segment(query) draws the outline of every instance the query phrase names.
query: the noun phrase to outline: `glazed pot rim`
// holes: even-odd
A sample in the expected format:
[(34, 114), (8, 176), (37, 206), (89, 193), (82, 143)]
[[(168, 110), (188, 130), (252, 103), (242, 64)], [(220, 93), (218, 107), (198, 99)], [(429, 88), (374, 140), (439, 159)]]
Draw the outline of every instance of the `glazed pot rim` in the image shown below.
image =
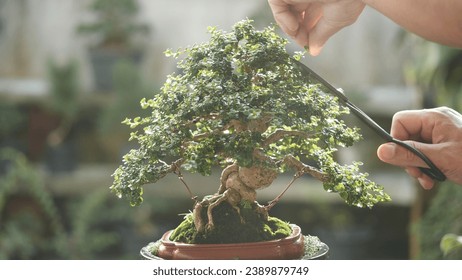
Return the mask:
[[(207, 244), (190, 244), (165, 240), (165, 237), (170, 237), (171, 231), (164, 233), (163, 237), (155, 242), (150, 243), (141, 249), (140, 253), (145, 259), (160, 260), (202, 260), (206, 259), (213, 260), (224, 260), (240, 259), (244, 260), (261, 259), (302, 259), (306, 260), (317, 259), (325, 259), (328, 257), (329, 247), (318, 239), (316, 236), (302, 235), (300, 227), (296, 225), (290, 224), (293, 229), (292, 234), (285, 238), (268, 241), (241, 243)], [(156, 254), (152, 253), (152, 248), (156, 248)], [(312, 252), (313, 245), (318, 249)], [(307, 243), (312, 245), (306, 247)]]

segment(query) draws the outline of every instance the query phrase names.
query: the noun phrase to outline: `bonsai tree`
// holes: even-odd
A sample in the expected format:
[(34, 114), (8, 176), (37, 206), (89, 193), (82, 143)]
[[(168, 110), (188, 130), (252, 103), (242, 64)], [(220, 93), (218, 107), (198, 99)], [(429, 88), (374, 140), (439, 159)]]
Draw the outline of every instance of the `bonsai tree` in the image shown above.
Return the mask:
[(360, 207), (371, 207), (375, 204), (390, 199), (380, 186), (368, 179), (367, 174), (358, 172), (360, 163), (341, 165), (335, 161), (334, 155), (338, 148), (352, 145), (361, 138), (357, 128), (350, 128), (339, 118), (349, 112), (347, 108), (340, 105), (336, 98), (323, 91), (319, 84), (309, 84), (294, 60), (301, 58), (302, 53), (288, 54), (285, 48), (288, 41), (278, 36), (272, 26), (260, 31), (255, 29), (249, 19), (236, 23), (231, 32), (210, 28), (211, 39), (207, 42), (177, 51), (166, 51), (167, 55), (178, 59), (179, 74), (169, 75), (160, 92), (151, 99), (142, 99), (141, 106), (151, 112), (149, 117), (128, 119), (123, 122), (133, 129), (130, 139), (139, 142), (139, 148), (131, 150), (123, 159), (123, 164), (113, 173), (114, 181), (111, 189), (117, 196), (127, 198), (133, 206), (142, 204), (143, 185), (154, 183), (170, 173), (176, 174), (189, 187), (181, 175), (184, 170), (210, 176), (213, 166), (223, 168), (216, 192), (200, 200), (191, 195), (196, 201), (193, 213), (189, 215), (185, 223), (194, 224), (194, 235), (208, 234), (217, 228), (215, 224), (216, 216), (214, 208), (225, 205), (239, 217), (240, 224), (245, 226), (254, 222), (246, 213), (251, 212), (265, 222), (271, 219), (268, 212), (280, 198), (282, 194), (266, 205), (260, 205), (257, 201), (256, 191), (269, 186), (283, 172), (294, 172), (294, 180), (306, 174), (322, 182), (326, 191), (337, 193), (348, 204)]

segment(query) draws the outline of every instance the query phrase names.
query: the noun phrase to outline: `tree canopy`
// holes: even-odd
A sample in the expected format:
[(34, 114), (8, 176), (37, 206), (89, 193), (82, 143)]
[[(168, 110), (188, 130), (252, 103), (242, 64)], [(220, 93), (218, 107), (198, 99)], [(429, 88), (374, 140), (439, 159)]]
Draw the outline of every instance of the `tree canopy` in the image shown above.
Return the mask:
[(390, 200), (389, 196), (383, 192), (383, 188), (367, 178), (368, 174), (359, 172), (360, 163), (341, 165), (335, 161), (334, 154), (338, 148), (350, 146), (362, 138), (358, 129), (347, 126), (340, 117), (350, 112), (336, 98), (322, 90), (320, 85), (309, 83), (293, 59), (300, 59), (301, 53), (289, 54), (286, 50), (287, 40), (279, 36), (272, 26), (257, 31), (250, 20), (244, 20), (235, 24), (230, 32), (209, 27), (210, 41), (175, 51), (168, 50), (166, 54), (178, 60), (178, 72), (168, 76), (161, 90), (151, 99), (143, 99), (140, 106), (152, 112), (150, 117), (127, 119), (123, 122), (133, 128), (130, 139), (141, 145), (124, 156), (123, 163), (114, 173), (114, 182), (111, 188), (118, 196), (128, 198), (133, 206), (141, 204), (144, 184), (155, 182), (169, 173), (175, 173), (179, 168), (209, 176), (213, 166), (225, 167), (233, 163), (243, 167), (261, 165), (283, 172), (290, 168), (284, 160), (290, 156), (319, 174), (325, 189), (330, 192), (337, 192), (348, 204), (371, 207), (378, 202)]

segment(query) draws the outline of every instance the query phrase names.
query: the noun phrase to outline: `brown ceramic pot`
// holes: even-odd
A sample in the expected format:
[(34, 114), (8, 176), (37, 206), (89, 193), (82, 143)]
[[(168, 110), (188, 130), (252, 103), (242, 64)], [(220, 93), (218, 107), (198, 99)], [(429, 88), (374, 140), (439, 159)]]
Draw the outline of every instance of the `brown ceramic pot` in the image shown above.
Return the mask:
[(300, 259), (304, 254), (304, 237), (301, 233), (300, 227), (296, 225), (291, 225), (293, 230), (291, 235), (286, 238), (263, 242), (257, 242), (226, 244), (189, 244), (170, 241), (169, 237), (172, 231), (166, 232), (160, 241), (161, 243), (158, 250), (157, 257), (164, 259), (174, 260), (201, 259), (212, 259), (216, 260), (225, 259), (260, 259)]

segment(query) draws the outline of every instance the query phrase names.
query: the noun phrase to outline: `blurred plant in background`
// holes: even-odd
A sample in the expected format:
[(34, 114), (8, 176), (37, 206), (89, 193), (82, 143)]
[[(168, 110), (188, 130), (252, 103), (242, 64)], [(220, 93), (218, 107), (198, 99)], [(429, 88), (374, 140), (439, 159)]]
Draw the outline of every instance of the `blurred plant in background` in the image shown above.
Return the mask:
[[(24, 128), (26, 124), (27, 119), (24, 113), (20, 107), (14, 104), (7, 102), (2, 102), (0, 105), (0, 149), (2, 148), (9, 147), (21, 150), (23, 150), (25, 145), (24, 143), (21, 144), (18, 140), (18, 136)], [(0, 173), (1, 175), (3, 165), (0, 162)]]
[(64, 141), (72, 127), (77, 115), (79, 108), (79, 92), (78, 65), (76, 61), (72, 61), (63, 64), (59, 64), (53, 61), (49, 61), (48, 66), (48, 70), (50, 85), (50, 92), (51, 100), (46, 104), (49, 110), (60, 118), (59, 125), (52, 133), (55, 139), (51, 142), (55, 142), (58, 144)]
[(111, 98), (101, 107), (98, 116), (96, 123), (96, 129), (99, 137), (102, 141), (104, 148), (109, 157), (114, 159), (114, 161), (119, 162), (122, 155), (126, 153), (130, 149), (135, 147), (135, 142), (129, 142), (127, 136), (130, 132), (130, 129), (121, 123), (128, 117), (146, 116), (148, 110), (143, 110), (140, 104), (140, 100), (144, 98), (152, 98), (153, 92), (152, 87), (143, 78), (140, 70), (133, 61), (126, 59), (122, 59), (115, 63), (113, 71), (113, 76), (114, 86)]
[(152, 97), (153, 91), (142, 78), (141, 72), (131, 60), (120, 60), (115, 64), (113, 73), (114, 87), (114, 98), (103, 107), (98, 122), (99, 131), (104, 135), (109, 135), (115, 131), (124, 134), (124, 138), (129, 134), (129, 130), (126, 125), (121, 125), (125, 118), (130, 118), (142, 115), (147, 115), (146, 110), (143, 110), (140, 104), (140, 99)]
[[(125, 239), (124, 235), (135, 236), (130, 230), (136, 229), (136, 223), (137, 219), (132, 216), (138, 214), (117, 203), (112, 203), (113, 199), (108, 194), (107, 188), (98, 188), (78, 197), (74, 196), (67, 198), (54, 194), (46, 185), (43, 177), (37, 168), (31, 165), (23, 153), (7, 148), (0, 150), (0, 160), (5, 166), (0, 175), (0, 259), (95, 259), (134, 258), (137, 251), (130, 255), (125, 247), (130, 242), (120, 242)], [(145, 223), (145, 220), (137, 222)]]
[(405, 36), (412, 49), (412, 55), (405, 70), (405, 78), (412, 84), (417, 86), (421, 91), (424, 97), (423, 104), (424, 108), (439, 106), (448, 106), (460, 112), (462, 108), (462, 50), (448, 47), (427, 41), (412, 35), (413, 36)]
[(79, 33), (87, 35), (96, 34), (98, 42), (97, 45), (103, 48), (109, 48), (126, 49), (131, 47), (133, 37), (137, 34), (147, 34), (150, 29), (148, 25), (136, 22), (136, 17), (139, 11), (138, 1), (134, 0), (94, 0), (89, 7), (89, 10), (96, 15), (96, 20), (93, 22), (82, 23), (78, 28)]
[[(29, 165), (28, 160), (19, 152), (8, 148), (1, 150), (0, 158), (5, 166), (0, 178), (0, 259), (26, 259), (34, 256), (40, 251), (46, 255), (54, 251), (64, 251), (65, 245), (65, 235), (63, 223), (60, 219), (58, 210), (50, 194), (46, 191), (43, 183), (37, 171)], [(43, 242), (47, 238), (51, 238), (54, 242)]]
[(428, 208), (420, 220), (415, 226), (415, 229), (418, 233), (419, 239), (420, 251), (416, 258), (423, 259), (435, 260), (447, 258), (461, 258), (462, 254), (444, 254), (451, 250), (453, 246), (449, 247), (445, 245), (445, 250), (443, 251), (440, 244), (445, 236), (449, 233), (456, 235), (462, 235), (462, 186), (447, 182), (439, 185), (434, 197), (430, 202)]
[[(115, 81), (112, 76), (115, 67), (118, 61), (123, 60), (129, 60), (139, 65), (142, 61), (145, 51), (145, 45), (140, 43), (138, 39), (145, 39), (151, 28), (148, 24), (140, 23), (136, 20), (139, 12), (139, 3), (135, 0), (94, 0), (89, 7), (89, 11), (96, 16), (94, 22), (87, 22), (80, 24), (77, 28), (77, 32), (82, 35), (88, 36), (95, 41), (89, 51), (89, 57), (93, 70), (95, 84), (95, 88), (100, 91), (107, 91), (113, 89)], [(136, 35), (144, 35), (139, 37)]]
[[(405, 72), (406, 78), (420, 90), (423, 96), (423, 107), (428, 108), (442, 106), (448, 106), (462, 113), (462, 50), (451, 48), (426, 41), (413, 35), (405, 37), (413, 50), (411, 58)], [(424, 259), (462, 258), (462, 254), (446, 254), (450, 248), (446, 246), (440, 248), (440, 244), (447, 244), (443, 240), (447, 234), (462, 235), (462, 187), (450, 182), (439, 183), (436, 189), (429, 194), (418, 187), (423, 206), (421, 217), (413, 226), (413, 232), (417, 237), (418, 248), (416, 252), (415, 258)]]
[(48, 63), (48, 77), (50, 84), (50, 100), (44, 106), (51, 114), (52, 118), (56, 119), (56, 127), (47, 135), (46, 144), (46, 160), (49, 170), (56, 173), (73, 171), (77, 166), (77, 147), (73, 135), (78, 118), (78, 114), (80, 109), (79, 98), (80, 89), (79, 84), (79, 68), (76, 61), (71, 61), (59, 64), (51, 60)]

